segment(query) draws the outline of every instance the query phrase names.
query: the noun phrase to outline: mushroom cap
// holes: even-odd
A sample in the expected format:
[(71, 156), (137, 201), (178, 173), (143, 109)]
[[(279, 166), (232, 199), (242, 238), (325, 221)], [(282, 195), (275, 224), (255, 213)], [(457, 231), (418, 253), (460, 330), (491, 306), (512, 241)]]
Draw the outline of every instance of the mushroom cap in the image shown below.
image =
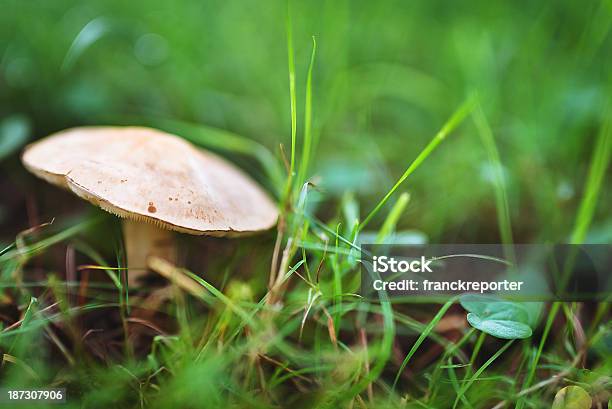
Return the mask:
[(80, 127), (59, 132), (27, 146), (22, 157), (22, 162), (29, 171), (53, 184), (69, 189), (80, 197), (120, 217), (153, 223), (163, 228), (196, 235), (237, 235), (269, 229), (276, 223), (278, 214), (276, 206), (259, 186), (241, 170), (216, 155), (196, 147), (179, 137), (153, 129), (138, 127)]

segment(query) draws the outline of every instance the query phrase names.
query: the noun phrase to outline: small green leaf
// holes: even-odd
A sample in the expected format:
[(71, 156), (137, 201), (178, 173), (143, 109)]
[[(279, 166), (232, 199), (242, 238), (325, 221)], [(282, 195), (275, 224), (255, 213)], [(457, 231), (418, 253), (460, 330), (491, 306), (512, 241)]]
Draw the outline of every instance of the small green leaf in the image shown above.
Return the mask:
[[(555, 397), (552, 405), (552, 409), (587, 409), (591, 408), (592, 400), (589, 394), (582, 388), (578, 386), (567, 386), (558, 391)], [(609, 403), (607, 407), (611, 407)]]
[(481, 318), (481, 317), (474, 313), (468, 313), (467, 318), (468, 322), (475, 328), (495, 337), (505, 339), (522, 339), (530, 337), (532, 334), (532, 329), (527, 325), (517, 321), (498, 319)]
[(542, 304), (540, 303), (524, 303), (505, 301), (492, 296), (488, 296), (472, 294), (466, 294), (461, 297), (460, 303), (469, 313), (467, 317), (470, 324), (474, 327), (486, 333), (499, 338), (508, 339), (520, 339), (529, 337), (532, 333), (532, 329), (536, 326), (539, 313), (540, 306), (534, 304)]

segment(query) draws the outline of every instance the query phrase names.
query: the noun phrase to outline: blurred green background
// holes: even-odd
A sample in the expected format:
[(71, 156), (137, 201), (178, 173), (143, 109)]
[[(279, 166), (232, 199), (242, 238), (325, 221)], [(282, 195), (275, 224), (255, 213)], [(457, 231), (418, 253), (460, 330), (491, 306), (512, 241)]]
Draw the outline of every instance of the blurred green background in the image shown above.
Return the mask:
[[(377, 202), (469, 93), (478, 92), (498, 146), (504, 168), (516, 242), (567, 240), (588, 170), (588, 162), (609, 103), (612, 5), (611, 1), (480, 1), (381, 1), (294, 1), (290, 11), (296, 57), (299, 139), (302, 128), (304, 89), (313, 36), (318, 40), (313, 87), (314, 135), (319, 141), (312, 169), (325, 200), (334, 200), (349, 190), (358, 193), (364, 214)], [(17, 161), (22, 144), (64, 128), (86, 124), (139, 124), (159, 126), (160, 120), (171, 119), (223, 129), (262, 143), (279, 157), (279, 143), (289, 148), (290, 122), (286, 27), (287, 3), (282, 1), (88, 1), (2, 0), (0, 16), (0, 105), (2, 162), (0, 224), (5, 240), (28, 225), (25, 199), (39, 188)], [(472, 120), (467, 120), (419, 169), (403, 187), (413, 197), (399, 228), (421, 230), (434, 242), (499, 242), (490, 163)], [(609, 189), (604, 189), (589, 242), (610, 242), (612, 234)], [(269, 188), (257, 165), (242, 157), (232, 157)]]

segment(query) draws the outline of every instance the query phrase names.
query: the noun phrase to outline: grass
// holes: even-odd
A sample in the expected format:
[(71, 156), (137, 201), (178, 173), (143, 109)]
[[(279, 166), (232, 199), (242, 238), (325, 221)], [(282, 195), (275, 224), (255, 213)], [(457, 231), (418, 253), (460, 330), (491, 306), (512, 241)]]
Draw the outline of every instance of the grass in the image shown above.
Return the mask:
[[(552, 5), (479, 3), (468, 11), (430, 3), (307, 2), (275, 5), (181, 2), (169, 18), (161, 3), (94, 2), (88, 9), (68, 1), (46, 5), (10, 2), (0, 18), (1, 37), (11, 44), (0, 57), (0, 77), (7, 90), (0, 96), (1, 136), (13, 135), (16, 122), (20, 130), (16, 143), (0, 143), (3, 173), (0, 185), (0, 311), (1, 387), (66, 387), (69, 408), (280, 407), (311, 408), (548, 408), (561, 385), (581, 384), (604, 408), (610, 392), (610, 303), (553, 303), (529, 340), (501, 341), (467, 326), (464, 312), (452, 299), (439, 305), (363, 299), (359, 294), (360, 241), (384, 242), (411, 233), (432, 242), (610, 242), (609, 175), (610, 147), (609, 73), (605, 72), (610, 41), (609, 1), (582, 7), (565, 1)], [(127, 289), (118, 220), (28, 176), (19, 164), (17, 144), (57, 129), (80, 123), (105, 123), (153, 125), (226, 156), (254, 176), (278, 201), (281, 214), (277, 231), (241, 240), (181, 237), (181, 263), (175, 266), (158, 259), (147, 287)], [(169, 300), (148, 298), (150, 309), (139, 306), (156, 289), (162, 288)]]
[(400, 378), (400, 377), (406, 366), (410, 360), (414, 355), (419, 347), (423, 342), (429, 335), (434, 328), (440, 321), (448, 310), (457, 300), (453, 298), (446, 302), (443, 306), (428, 324), (427, 326), (416, 341), (412, 346), (410, 350), (402, 362), (398, 372), (394, 380), (392, 388), (394, 390)]
[[(612, 153), (610, 147), (610, 118), (607, 114), (606, 120), (597, 138), (597, 143), (593, 152), (587, 183), (578, 212), (574, 229), (571, 236), (571, 243), (580, 244), (584, 242), (587, 231), (592, 221), (592, 217), (594, 209), (603, 180), (605, 172), (609, 163), (609, 158)], [(530, 362), (528, 372), (523, 387), (524, 389), (529, 387), (533, 381), (544, 346), (550, 333), (551, 327), (563, 303), (558, 302), (554, 302), (551, 307), (537, 351), (532, 362)], [(525, 399), (520, 399), (517, 405), (517, 409), (524, 407)], [(574, 325), (571, 320), (568, 325)]]
[[(500, 158), (499, 151), (490, 127), (480, 103), (478, 103), (473, 113), (473, 119), (484, 146), (487, 152), (489, 162), (494, 170), (494, 182), (496, 210), (501, 242), (509, 247), (514, 243), (512, 231), (512, 226), (509, 203), (507, 195), (506, 183), (503, 166)], [(515, 256), (511, 254), (506, 254), (506, 259), (513, 261)]]
[(476, 101), (476, 97), (472, 95), (461, 105), (414, 160), (394, 185), (376, 205), (372, 211), (368, 214), (360, 224), (358, 230), (363, 230), (372, 219), (376, 215), (403, 183), (427, 158), (436, 148), (463, 120), (471, 111)]

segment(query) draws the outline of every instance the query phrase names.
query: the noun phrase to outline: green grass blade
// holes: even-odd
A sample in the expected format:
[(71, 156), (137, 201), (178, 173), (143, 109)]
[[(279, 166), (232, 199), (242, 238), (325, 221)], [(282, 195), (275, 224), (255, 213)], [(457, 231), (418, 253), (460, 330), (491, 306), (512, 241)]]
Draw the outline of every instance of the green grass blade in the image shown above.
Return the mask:
[(310, 158), (312, 147), (312, 76), (315, 60), (317, 44), (316, 39), (313, 35), (312, 39), (313, 43), (311, 57), (307, 75), (304, 118), (304, 136), (302, 156), (298, 173), (298, 186), (302, 185), (306, 178), (310, 162)]
[(393, 233), (398, 222), (408, 203), (410, 199), (410, 195), (404, 191), (400, 196), (389, 213), (377, 235), (376, 240), (377, 244), (383, 243), (386, 238)]
[(429, 323), (421, 333), (417, 340), (412, 347), (404, 359), (396, 375), (392, 386), (392, 390), (396, 390), (395, 389), (402, 373), (410, 360), (423, 342), (428, 336), (445, 314), (448, 310), (459, 297), (453, 297), (442, 306), (438, 312)]
[(288, 65), (289, 77), (290, 109), (291, 121), (291, 144), (290, 163), (289, 176), (287, 180), (287, 194), (290, 192), (295, 168), (295, 157), (297, 133), (297, 106), (296, 97), (295, 74), (295, 69), (293, 41), (290, 1), (287, 4), (286, 30), (287, 42)]
[(473, 119), (486, 151), (490, 162), (494, 170), (495, 202), (496, 200), (497, 215), (500, 231), (502, 243), (510, 246), (513, 242), (513, 238), (510, 213), (503, 169), (498, 149), (492, 132), (483, 110), (481, 104), (477, 103), (472, 114)]
[(460, 401), (467, 391), (479, 376), (498, 358), (511, 346), (514, 340), (510, 340), (484, 363), (465, 384), (460, 391), (455, 400), (453, 407), (453, 409), (457, 407), (458, 402)]
[(121, 267), (107, 267), (108, 265), (106, 261), (103, 258), (97, 251), (87, 244), (83, 242), (78, 242), (74, 244), (75, 249), (88, 257), (96, 263), (97, 263), (99, 268), (103, 270), (111, 280), (119, 292), (123, 291), (123, 286), (118, 275), (114, 270), (121, 271)]
[(1, 256), (8, 251), (15, 247), (15, 242), (13, 242), (1, 250), (0, 251), (0, 256)]
[(35, 255), (46, 249), (71, 237), (89, 228), (102, 220), (101, 218), (93, 218), (84, 221), (59, 232), (51, 236), (34, 243), (10, 250), (0, 256), (0, 264), (15, 257), (22, 257), (20, 256), (30, 257)]
[[(31, 297), (27, 308), (23, 315), (19, 329), (27, 333), (31, 320), (32, 321), (35, 310), (38, 304), (37, 298)], [(11, 345), (8, 350), (8, 353), (11, 354), (18, 347), (19, 337), (16, 337), (13, 341)]]
[[(342, 282), (342, 278), (338, 258), (339, 260), (339, 254), (333, 254), (330, 256), (331, 260), (333, 273), (333, 287), (332, 285), (333, 294), (332, 298), (334, 306), (339, 306), (342, 302), (342, 295), (343, 291)], [(341, 308), (336, 308), (336, 312), (333, 317), (334, 327), (337, 334), (338, 331), (342, 313)], [(339, 232), (341, 225), (340, 222), (336, 228), (336, 237), (335, 246), (339, 248)]]
[(570, 242), (574, 244), (582, 243), (586, 237), (587, 231), (591, 223), (603, 181), (605, 177), (606, 170), (609, 164), (612, 144), (612, 108), (608, 108), (606, 114), (606, 118), (598, 137), (591, 161), (586, 187), (581, 201), (573, 231), (571, 237)]
[(257, 325), (251, 315), (225, 295), (215, 287), (197, 275), (187, 270), (183, 269), (184, 274), (188, 276), (202, 286), (229, 308), (233, 312), (241, 318), (252, 327), (256, 329)]
[(447, 370), (451, 384), (457, 396), (461, 395), (461, 401), (468, 409), (472, 409), (473, 407), (467, 399), (461, 392), (461, 387), (459, 383), (458, 379), (456, 375), (454, 366), (452, 365), (452, 361), (449, 357), (448, 361)]
[(394, 185), (367, 216), (359, 226), (358, 230), (361, 231), (380, 210), (403, 183), (422, 163), (436, 148), (465, 118), (473, 109), (476, 101), (475, 95), (472, 95), (458, 108), (440, 130), (414, 160), (399, 179)]

